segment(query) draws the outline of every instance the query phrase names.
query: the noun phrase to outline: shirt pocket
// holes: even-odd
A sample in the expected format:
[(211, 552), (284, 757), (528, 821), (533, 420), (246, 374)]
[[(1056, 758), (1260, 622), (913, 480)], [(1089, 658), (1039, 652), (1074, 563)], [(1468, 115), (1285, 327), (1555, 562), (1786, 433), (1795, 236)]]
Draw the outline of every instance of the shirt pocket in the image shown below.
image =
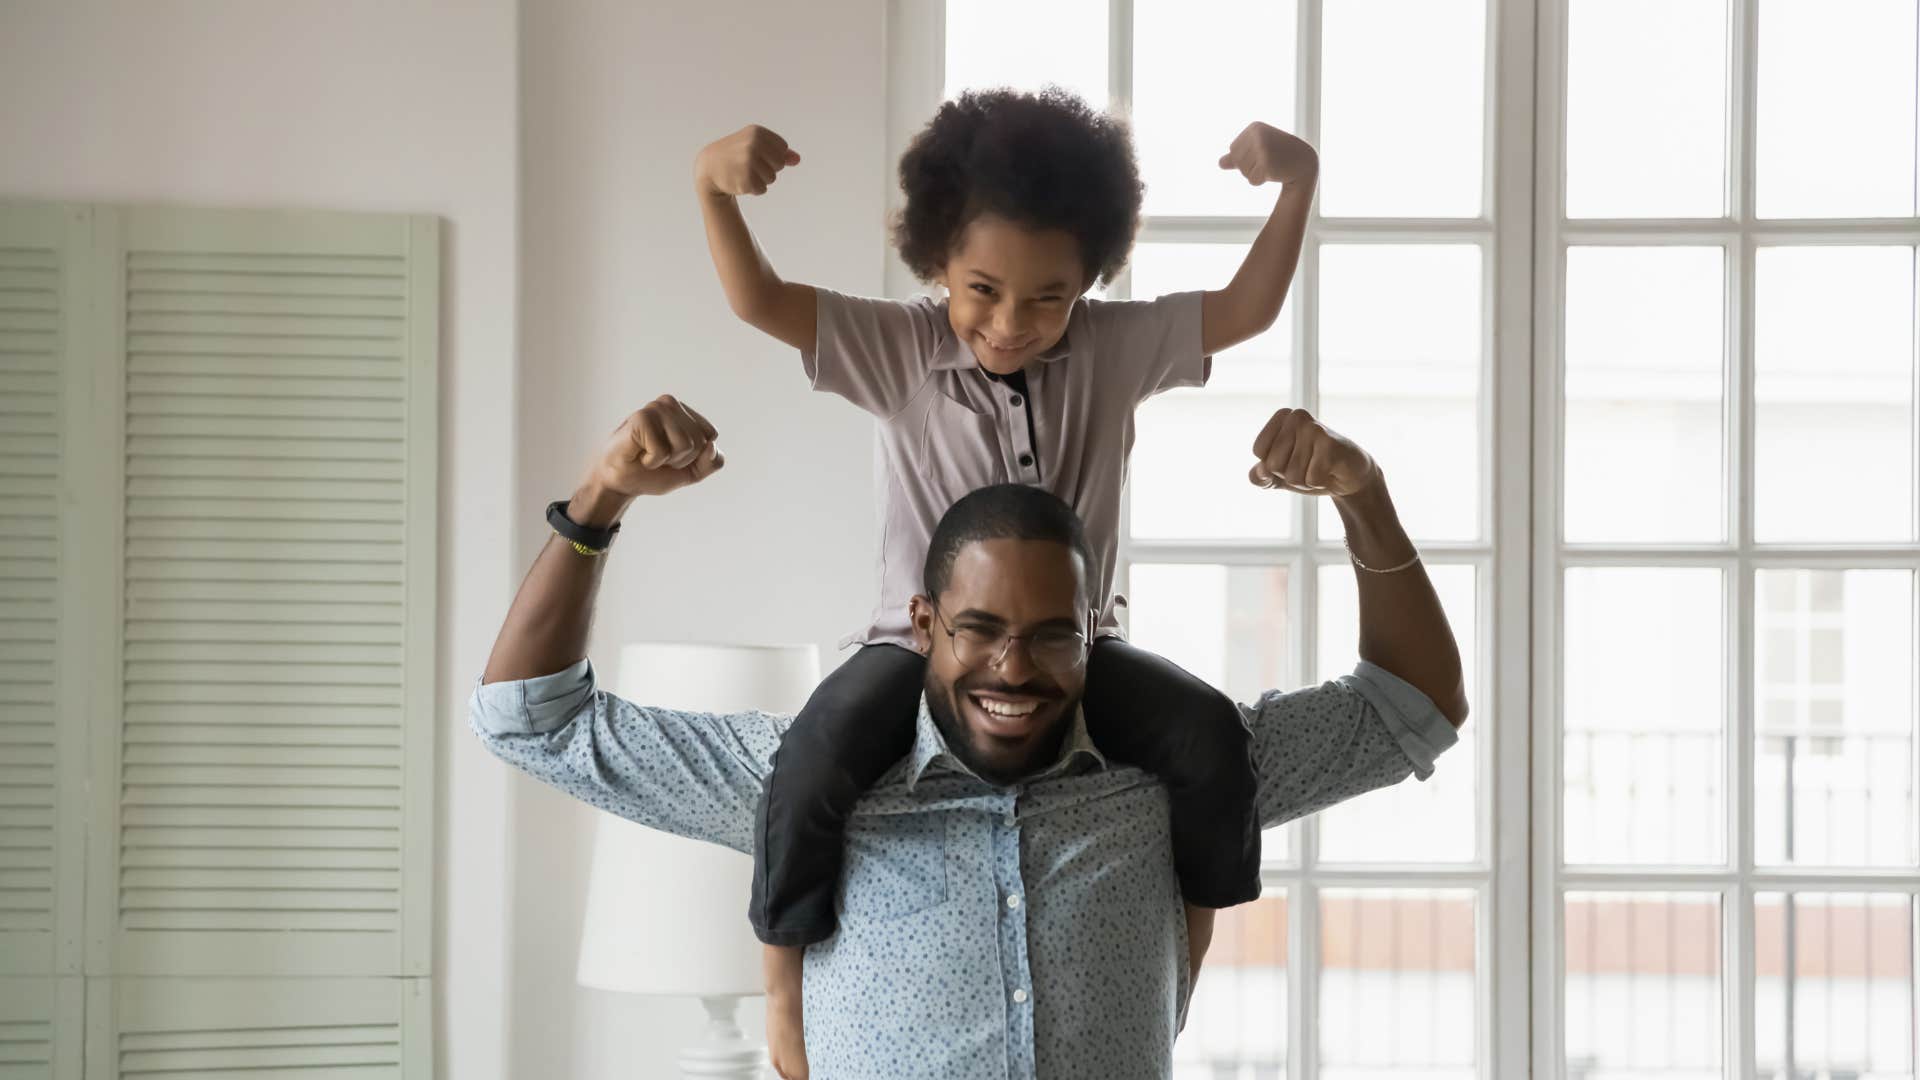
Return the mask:
[(1001, 450), (999, 426), (992, 415), (980, 411), (937, 388), (928, 395), (920, 443), (921, 470), (946, 505), (979, 488), (1006, 482), (1009, 476)]
[(945, 814), (858, 814), (849, 821), (846, 836), (845, 868), (841, 896), (841, 915), (881, 922), (902, 918), (944, 903), (948, 897)]

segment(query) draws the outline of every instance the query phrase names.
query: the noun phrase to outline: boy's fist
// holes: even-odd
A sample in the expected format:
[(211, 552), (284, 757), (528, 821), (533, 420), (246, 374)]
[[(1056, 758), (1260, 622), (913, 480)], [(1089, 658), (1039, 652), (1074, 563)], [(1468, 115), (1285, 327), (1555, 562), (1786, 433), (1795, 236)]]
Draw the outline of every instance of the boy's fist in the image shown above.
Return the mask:
[(798, 164), (801, 159), (778, 134), (758, 125), (748, 126), (703, 148), (696, 157), (696, 186), (702, 193), (734, 196), (763, 194), (774, 182), (782, 169)]
[(1222, 170), (1238, 170), (1253, 186), (1277, 180), (1285, 185), (1317, 177), (1318, 162), (1317, 153), (1311, 145), (1296, 136), (1261, 122), (1253, 122), (1233, 140), (1227, 153), (1218, 160)]

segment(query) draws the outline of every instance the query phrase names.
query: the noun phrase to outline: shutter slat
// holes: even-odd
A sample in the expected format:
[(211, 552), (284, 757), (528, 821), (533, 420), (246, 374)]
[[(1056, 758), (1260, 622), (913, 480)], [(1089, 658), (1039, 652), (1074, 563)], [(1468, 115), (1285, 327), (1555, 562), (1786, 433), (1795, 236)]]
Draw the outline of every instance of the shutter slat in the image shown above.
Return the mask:
[(405, 304), (401, 296), (383, 297), (266, 294), (259, 293), (146, 289), (135, 293), (129, 304), (130, 317), (155, 313), (186, 314), (265, 315), (402, 319), (405, 314)]

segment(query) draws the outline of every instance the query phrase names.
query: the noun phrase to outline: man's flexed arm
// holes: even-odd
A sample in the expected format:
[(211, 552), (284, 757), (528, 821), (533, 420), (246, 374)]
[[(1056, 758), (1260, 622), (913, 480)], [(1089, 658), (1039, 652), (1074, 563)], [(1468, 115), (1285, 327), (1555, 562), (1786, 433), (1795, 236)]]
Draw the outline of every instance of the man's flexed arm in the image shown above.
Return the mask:
[[(666, 395), (627, 417), (606, 441), (575, 490), (565, 512), (573, 523), (591, 528), (607, 528), (618, 522), (637, 497), (664, 494), (704, 479), (725, 465), (716, 445), (717, 431), (703, 416)], [(528, 679), (560, 672), (584, 658), (605, 557), (580, 554), (569, 540), (550, 536), (516, 596), (494, 646), (483, 677), (485, 683)]]
[(1253, 449), (1257, 460), (1248, 479), (1257, 486), (1330, 497), (1344, 525), (1359, 590), (1360, 657), (1411, 684), (1434, 703), (1456, 729), (1465, 722), (1467, 707), (1459, 649), (1438, 597), (1398, 517), (1380, 467), (1362, 448), (1300, 409), (1280, 409), (1257, 436)]

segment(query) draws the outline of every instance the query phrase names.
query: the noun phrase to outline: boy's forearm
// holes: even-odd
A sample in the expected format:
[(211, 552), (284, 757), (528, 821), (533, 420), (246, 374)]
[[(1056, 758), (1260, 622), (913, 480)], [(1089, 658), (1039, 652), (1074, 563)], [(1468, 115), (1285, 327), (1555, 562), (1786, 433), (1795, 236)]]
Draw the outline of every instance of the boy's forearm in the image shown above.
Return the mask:
[(1226, 288), (1206, 294), (1203, 303), (1203, 347), (1208, 354), (1218, 352), (1255, 337), (1273, 325), (1284, 303), (1300, 259), (1317, 177), (1308, 177), (1285, 184), (1272, 213)]
[(815, 312), (811, 287), (783, 282), (754, 238), (735, 197), (701, 189), (697, 194), (702, 210), (711, 257), (732, 311), (737, 317), (796, 348), (811, 348), (815, 340)]

